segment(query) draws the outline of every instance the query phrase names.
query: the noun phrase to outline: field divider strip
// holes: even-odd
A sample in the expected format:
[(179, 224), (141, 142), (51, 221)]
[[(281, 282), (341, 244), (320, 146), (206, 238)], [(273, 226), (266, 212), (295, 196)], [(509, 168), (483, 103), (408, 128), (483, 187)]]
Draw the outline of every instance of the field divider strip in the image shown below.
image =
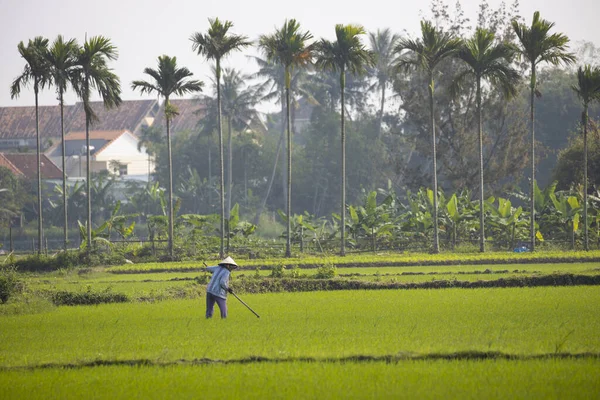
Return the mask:
[(137, 367), (150, 366), (166, 367), (173, 366), (225, 365), (232, 364), (279, 363), (305, 362), (310, 363), (349, 363), (376, 362), (397, 363), (405, 361), (431, 361), (446, 360), (451, 361), (455, 360), (462, 361), (501, 360), (518, 361), (545, 360), (580, 359), (600, 359), (600, 353), (596, 352), (568, 353), (563, 352), (555, 353), (529, 354), (513, 354), (500, 352), (462, 351), (461, 352), (420, 354), (414, 353), (402, 353), (391, 355), (355, 355), (343, 357), (302, 357), (272, 358), (260, 356), (253, 356), (236, 359), (212, 359), (208, 358), (188, 359), (181, 359), (170, 361), (165, 361), (145, 359), (121, 360), (98, 360), (76, 363), (46, 363), (37, 365), (19, 366), (0, 366), (0, 372), (52, 369), (80, 369), (107, 366), (133, 366)]

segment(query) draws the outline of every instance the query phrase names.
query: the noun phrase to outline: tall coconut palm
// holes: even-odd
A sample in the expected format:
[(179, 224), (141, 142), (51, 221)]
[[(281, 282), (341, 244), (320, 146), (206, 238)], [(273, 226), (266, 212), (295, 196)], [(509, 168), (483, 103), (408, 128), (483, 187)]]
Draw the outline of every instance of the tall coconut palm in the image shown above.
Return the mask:
[(341, 129), (341, 237), (340, 255), (345, 255), (345, 213), (346, 191), (346, 156), (345, 149), (346, 145), (345, 128), (345, 99), (346, 71), (354, 75), (361, 75), (367, 72), (367, 67), (374, 66), (374, 57), (373, 53), (365, 48), (360, 39), (360, 35), (366, 34), (364, 28), (358, 25), (343, 25), (339, 24), (335, 26), (336, 40), (334, 43), (323, 38), (316, 46), (317, 53), (316, 62), (317, 68), (330, 71), (339, 72), (340, 90), (341, 95), (340, 102), (341, 117), (340, 121)]
[(95, 36), (86, 40), (83, 46), (78, 51), (76, 62), (77, 66), (73, 79), (73, 86), (84, 107), (86, 131), (86, 184), (87, 206), (87, 229), (86, 236), (88, 253), (91, 249), (91, 241), (92, 209), (90, 183), (91, 178), (90, 145), (89, 128), (98, 118), (91, 106), (91, 91), (97, 91), (103, 101), (105, 108), (117, 107), (121, 102), (121, 89), (119, 77), (108, 67), (108, 61), (117, 59), (118, 55), (117, 49), (108, 38), (101, 36)]
[(584, 144), (584, 188), (583, 192), (584, 198), (584, 247), (586, 251), (589, 250), (588, 228), (588, 177), (588, 145), (587, 141), (588, 115), (588, 107), (591, 102), (600, 100), (600, 67), (592, 67), (588, 64), (583, 67), (579, 67), (577, 73), (577, 85), (572, 88), (577, 94), (581, 101), (583, 106), (582, 121)]
[(68, 241), (68, 219), (66, 177), (66, 162), (64, 118), (64, 95), (69, 85), (73, 82), (76, 65), (77, 56), (79, 47), (75, 39), (65, 40), (61, 34), (55, 40), (46, 55), (46, 59), (51, 70), (52, 82), (56, 89), (60, 106), (61, 134), (62, 172), (63, 177), (62, 182), (63, 211), (64, 225), (63, 229), (64, 243), (64, 250), (67, 251)]
[(222, 22), (218, 18), (214, 19), (209, 19), (209, 29), (207, 33), (203, 34), (198, 32), (194, 33), (190, 39), (193, 43), (192, 47), (194, 51), (208, 60), (215, 60), (215, 78), (217, 89), (217, 104), (218, 128), (220, 159), (220, 190), (221, 212), (221, 232), (220, 255), (224, 257), (225, 213), (224, 180), (224, 162), (222, 129), (221, 116), (221, 94), (220, 90), (221, 70), (221, 60), (233, 51), (239, 51), (251, 45), (251, 43), (246, 36), (230, 34), (227, 34), (234, 24), (229, 21)]
[[(255, 60), (260, 70), (252, 75), (251, 78), (264, 80), (260, 88), (261, 93), (263, 93), (262, 101), (274, 101), (281, 106), (281, 133), (278, 142), (271, 175), (262, 201), (256, 212), (254, 219), (254, 224), (258, 225), (260, 217), (268, 199), (274, 181), (282, 145), (285, 138), (286, 128), (285, 73), (285, 68), (281, 65), (259, 57), (250, 57)], [(304, 70), (294, 70), (292, 74), (290, 81), (291, 98), (293, 103), (294, 95), (300, 95), (312, 100), (312, 96), (305, 86), (308, 73)], [(284, 183), (284, 203), (287, 204), (287, 189)], [(284, 170), (282, 174), (287, 178), (287, 174)], [(294, 122), (292, 117), (291, 125), (293, 128)]]
[[(222, 72), (221, 98), (222, 104), (222, 114), (227, 126), (227, 181), (226, 218), (229, 218), (229, 209), (231, 211), (233, 178), (232, 174), (233, 154), (232, 150), (233, 132), (241, 132), (248, 128), (250, 124), (259, 120), (260, 114), (256, 108), (262, 97), (260, 86), (252, 86), (244, 87), (250, 76), (242, 74), (240, 71), (229, 68), (224, 68)], [(217, 117), (216, 113), (208, 113), (201, 122), (203, 132), (214, 132), (217, 127)], [(205, 98), (207, 109), (217, 111), (217, 98)], [(229, 237), (228, 235), (226, 252), (229, 252)], [(216, 96), (216, 82), (213, 82)]]
[(382, 128), (387, 86), (390, 81), (393, 74), (393, 50), (400, 38), (398, 34), (393, 34), (389, 28), (368, 33), (371, 51), (374, 53), (376, 60), (375, 66), (370, 69), (370, 74), (376, 81), (372, 88), (373, 89), (377, 88), (381, 93), (378, 128), (377, 137), (380, 137)]
[(428, 86), (431, 128), (433, 191), (434, 195), (433, 214), (434, 236), (433, 241), (433, 253), (439, 253), (438, 202), (438, 194), (436, 148), (435, 119), (434, 101), (435, 83), (434, 79), (436, 67), (445, 59), (456, 54), (461, 44), (461, 40), (435, 27), (428, 21), (423, 20), (421, 24), (421, 31), (422, 37), (416, 40), (406, 39), (401, 39), (395, 48), (395, 53), (399, 55), (395, 63), (396, 69), (419, 69), (428, 76)]
[(148, 68), (144, 68), (144, 73), (154, 79), (150, 82), (141, 80), (132, 81), (131, 87), (134, 91), (139, 89), (142, 94), (146, 93), (150, 94), (155, 92), (164, 98), (164, 106), (167, 140), (168, 172), (168, 192), (169, 198), (168, 221), (168, 248), (169, 256), (173, 259), (173, 185), (170, 122), (173, 117), (177, 114), (177, 110), (170, 103), (170, 97), (173, 95), (181, 95), (192, 93), (201, 92), (203, 85), (202, 81), (188, 79), (194, 74), (184, 67), (177, 67), (177, 62), (176, 57), (170, 57), (166, 55), (158, 56), (158, 69)]
[(37, 167), (38, 233), (38, 253), (42, 253), (43, 229), (41, 167), (41, 148), (39, 128), (39, 105), (38, 103), (39, 91), (49, 84), (51, 78), (50, 69), (44, 56), (48, 51), (48, 39), (38, 36), (28, 42), (27, 46), (21, 41), (17, 47), (21, 57), (25, 59), (26, 64), (21, 74), (13, 82), (10, 88), (11, 98), (16, 98), (20, 95), (21, 89), (31, 83), (33, 87), (35, 99), (36, 141)]
[(524, 24), (517, 21), (512, 21), (512, 26), (518, 39), (520, 45), (517, 53), (528, 62), (531, 69), (530, 86), (530, 107), (531, 155), (531, 170), (530, 193), (531, 210), (530, 229), (531, 251), (535, 251), (535, 239), (536, 235), (535, 226), (535, 205), (534, 192), (535, 170), (535, 131), (534, 127), (535, 121), (535, 95), (537, 92), (536, 69), (539, 64), (546, 62), (554, 65), (565, 64), (572, 64), (575, 60), (575, 56), (567, 51), (569, 40), (567, 36), (561, 33), (548, 34), (555, 24), (540, 18), (540, 14), (537, 10), (533, 16), (532, 22), (530, 26)]
[(259, 38), (259, 47), (269, 60), (284, 67), (286, 110), (287, 134), (287, 171), (288, 175), (287, 184), (287, 200), (286, 211), (287, 215), (286, 244), (286, 257), (291, 257), (291, 156), (292, 152), (291, 129), (290, 100), (291, 79), (294, 68), (306, 66), (312, 63), (314, 50), (314, 46), (307, 42), (313, 38), (309, 31), (301, 32), (299, 23), (294, 19), (290, 19), (285, 21), (282, 27), (272, 34), (268, 35), (261, 35)]
[(484, 79), (490, 82), (493, 86), (501, 91), (506, 98), (510, 98), (516, 94), (520, 76), (519, 72), (510, 66), (515, 51), (513, 46), (503, 43), (496, 43), (494, 33), (486, 29), (477, 28), (475, 34), (463, 43), (456, 56), (467, 64), (467, 68), (459, 73), (452, 84), (451, 91), (454, 97), (458, 96), (462, 87), (474, 78), (476, 85), (476, 103), (479, 146), (480, 214), (480, 252), (485, 252), (484, 209), (484, 178), (483, 155), (483, 134), (482, 101), (482, 89), (481, 84)]

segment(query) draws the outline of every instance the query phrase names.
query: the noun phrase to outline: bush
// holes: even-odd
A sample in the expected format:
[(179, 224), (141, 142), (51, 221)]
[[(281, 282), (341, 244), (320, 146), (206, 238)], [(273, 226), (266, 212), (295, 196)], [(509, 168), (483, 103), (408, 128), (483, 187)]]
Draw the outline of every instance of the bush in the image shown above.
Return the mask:
[(14, 295), (22, 292), (24, 287), (23, 282), (19, 279), (15, 267), (5, 267), (0, 269), (0, 303), (5, 303)]
[(284, 277), (285, 269), (286, 269), (285, 265), (281, 264), (277, 264), (279, 265), (274, 265), (271, 269), (271, 275), (269, 275), (273, 278), (282, 278)]
[(126, 294), (118, 293), (113, 293), (108, 290), (100, 292), (93, 292), (90, 287), (86, 292), (79, 292), (59, 291), (51, 293), (51, 299), (54, 304), (58, 306), (63, 305), (94, 305), (108, 303), (120, 303), (130, 301)]
[(337, 270), (336, 266), (332, 263), (328, 263), (320, 266), (317, 270), (317, 272), (315, 276), (316, 279), (333, 279), (336, 275), (337, 277)]
[(297, 279), (301, 277), (300, 268), (299, 269), (298, 265), (293, 265), (291, 269), (290, 268), (289, 276), (290, 278)]

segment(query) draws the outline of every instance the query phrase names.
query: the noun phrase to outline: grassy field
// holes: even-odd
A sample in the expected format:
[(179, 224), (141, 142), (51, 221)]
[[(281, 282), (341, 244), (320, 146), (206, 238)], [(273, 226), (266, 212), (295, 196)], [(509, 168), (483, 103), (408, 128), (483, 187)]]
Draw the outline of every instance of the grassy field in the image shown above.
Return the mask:
[(80, 369), (53, 369), (0, 372), (0, 398), (7, 399), (156, 399), (189, 399), (213, 396), (223, 399), (437, 399), (445, 398), (476, 399), (594, 399), (600, 392), (600, 380), (596, 378), (600, 363), (597, 359), (574, 360), (541, 360), (519, 361), (495, 360), (473, 361), (408, 361), (396, 363), (375, 362), (357, 363), (320, 363), (308, 362), (186, 366), (174, 365), (165, 367), (147, 366), (139, 367), (109, 366)]
[(405, 354), (445, 354), (457, 352), (499, 352), (521, 356), (542, 354), (600, 352), (600, 317), (596, 311), (600, 300), (600, 291), (595, 287), (560, 287), (555, 288), (482, 289), (474, 290), (455, 289), (410, 291), (349, 291), (247, 295), (244, 299), (263, 317), (259, 320), (234, 299), (230, 299), (231, 317), (228, 321), (205, 320), (203, 300), (174, 300), (156, 303), (129, 303), (94, 306), (60, 307), (53, 311), (27, 315), (3, 316), (0, 332), (0, 366), (34, 366), (49, 363), (63, 364), (89, 362), (97, 360), (141, 360), (166, 361), (200, 359), (235, 360), (258, 356), (273, 359), (283, 359), (309, 357), (334, 359), (358, 355), (373, 356)]
[[(488, 265), (415, 266), (347, 267), (337, 268), (338, 279), (384, 282), (415, 283), (440, 280), (479, 281), (495, 280), (503, 278), (538, 276), (556, 273), (563, 274), (600, 275), (600, 262), (572, 263)], [(171, 272), (147, 272), (136, 274), (113, 274), (101, 268), (81, 275), (75, 271), (69, 272), (63, 271), (41, 274), (29, 274), (27, 279), (29, 288), (34, 291), (49, 290), (85, 291), (89, 288), (98, 291), (110, 290), (117, 293), (123, 293), (133, 298), (153, 296), (165, 291), (184, 290), (192, 296), (204, 287), (193, 287), (196, 278), (202, 276), (203, 272), (196, 271), (192, 272), (175, 271)], [(236, 286), (236, 280), (255, 277), (257, 273), (262, 277), (268, 277), (272, 274), (270, 269), (263, 269), (258, 271), (236, 270), (232, 276), (232, 286)], [(299, 270), (301, 277), (314, 278), (317, 273), (317, 268), (304, 268)], [(290, 276), (290, 269), (284, 270), (284, 276)]]
[[(242, 298), (262, 316), (258, 319), (233, 298), (229, 298), (230, 319), (204, 319), (204, 286), (194, 281), (202, 273), (181, 271), (116, 274), (109, 269), (100, 269), (25, 275), (28, 291), (21, 301), (0, 306), (0, 399), (35, 398), (194, 398), (212, 396), (227, 398), (592, 398), (600, 397), (600, 380), (596, 377), (600, 366), (600, 289), (596, 286), (412, 290), (365, 290), (293, 293), (242, 294)], [(338, 279), (377, 281), (418, 282), (441, 279), (481, 280), (560, 273), (600, 275), (600, 262), (581, 263), (429, 266), (362, 266), (337, 268)], [(34, 294), (50, 290), (87, 291), (108, 290), (129, 295), (133, 302), (92, 306), (58, 307)], [(138, 301), (150, 293), (165, 293), (186, 290), (185, 300), (173, 295), (149, 297), (154, 301)], [(234, 281), (255, 275), (255, 270), (234, 272)], [(316, 268), (303, 268), (299, 272), (309, 278), (316, 273)], [(263, 269), (259, 275), (268, 276), (271, 270)]]
[[(517, 264), (559, 262), (569, 263), (578, 262), (600, 262), (600, 249), (587, 252), (583, 251), (566, 252), (562, 251), (549, 251), (529, 253), (498, 252), (478, 253), (442, 253), (438, 254), (386, 252), (376, 253), (351, 254), (344, 257), (310, 256), (290, 258), (278, 258), (245, 260), (237, 259), (242, 268), (252, 270), (258, 267), (268, 269), (275, 265), (297, 266), (317, 266), (325, 264), (334, 264), (340, 266), (387, 266), (449, 265), (490, 264)], [(141, 273), (171, 271), (178, 271), (187, 272), (198, 271), (202, 269), (202, 261), (184, 261), (186, 262), (129, 264), (107, 268), (109, 272), (125, 274), (130, 273)], [(210, 266), (219, 260), (205, 260)]]

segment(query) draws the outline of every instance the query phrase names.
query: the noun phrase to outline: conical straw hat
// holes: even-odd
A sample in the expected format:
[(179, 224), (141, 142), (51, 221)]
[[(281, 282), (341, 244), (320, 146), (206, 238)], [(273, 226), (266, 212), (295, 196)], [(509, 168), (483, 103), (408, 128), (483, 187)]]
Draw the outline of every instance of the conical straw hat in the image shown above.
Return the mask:
[(218, 264), (221, 265), (232, 265), (237, 267), (238, 266), (234, 260), (230, 257), (229, 256), (223, 260)]

